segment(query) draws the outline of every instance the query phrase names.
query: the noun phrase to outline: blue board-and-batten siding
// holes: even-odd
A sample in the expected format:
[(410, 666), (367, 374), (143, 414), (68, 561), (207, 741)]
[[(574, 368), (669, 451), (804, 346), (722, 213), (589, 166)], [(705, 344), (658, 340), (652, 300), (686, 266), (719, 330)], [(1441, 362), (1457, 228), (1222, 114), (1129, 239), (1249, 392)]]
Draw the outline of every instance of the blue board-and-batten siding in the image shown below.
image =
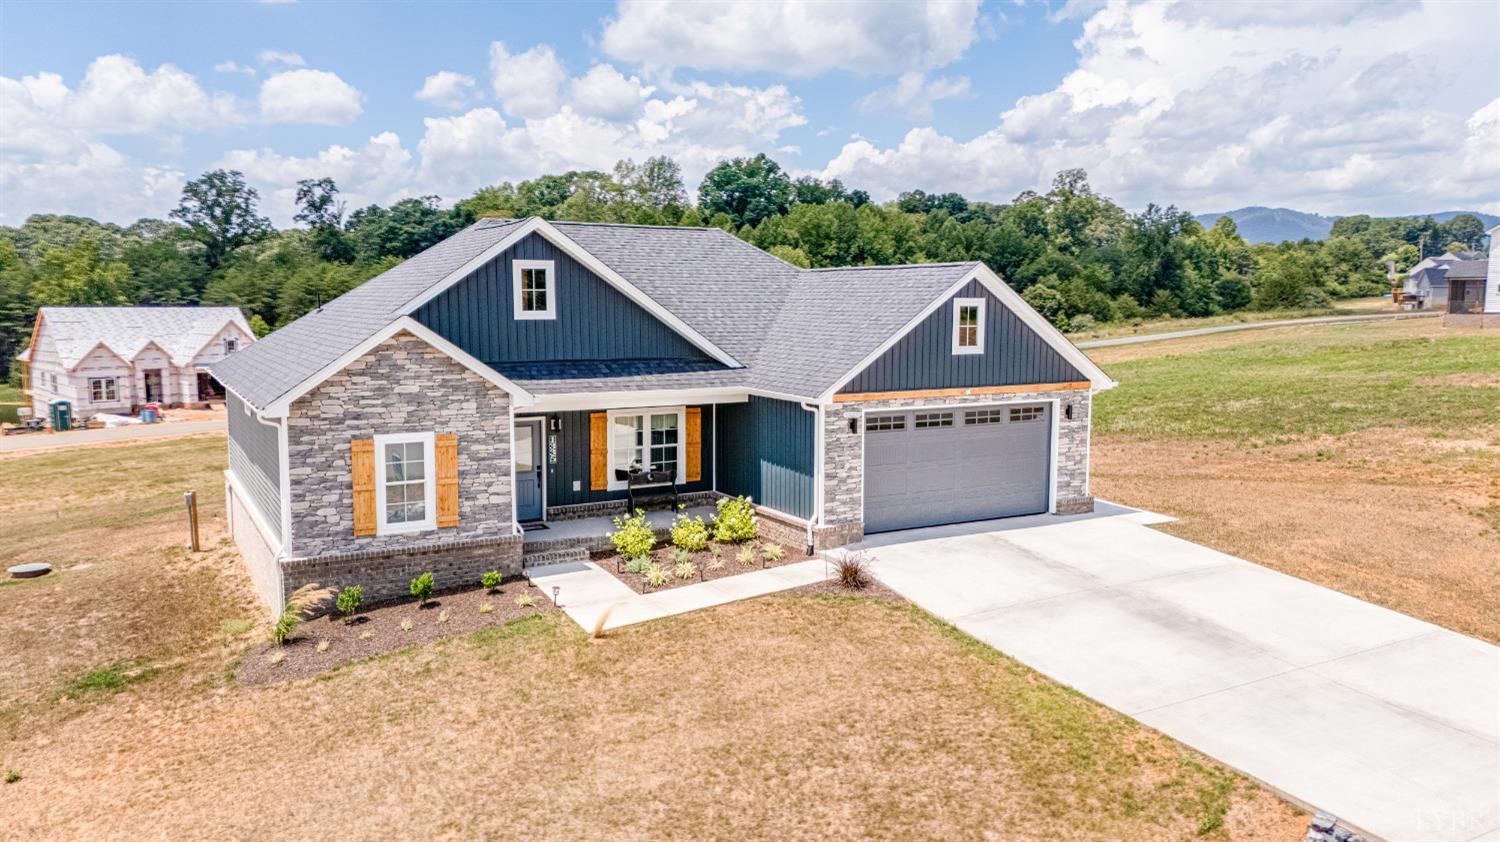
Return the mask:
[(244, 403), (232, 392), (227, 392), (226, 401), (230, 468), (238, 479), (266, 524), (278, 536), (282, 528), (280, 497), (280, 469), (279, 440), (277, 428), (263, 424), (246, 412)]
[[(532, 234), (417, 309), (415, 318), (481, 361), (491, 363), (575, 360), (657, 359), (710, 359), (699, 348), (543, 237)], [(515, 320), (512, 263), (515, 259), (555, 261), (556, 319)]]
[(812, 518), (814, 505), (815, 417), (795, 402), (752, 396), (748, 402), (718, 405), (716, 426), (718, 490), (734, 496), (748, 496), (756, 503), (784, 513), (803, 518)]
[(951, 298), (839, 390), (845, 393), (856, 393), (1052, 383), (1082, 381), (1088, 379), (977, 280), (965, 285), (954, 297), (986, 299), (985, 353), (955, 356), (952, 352), (954, 309)]
[[(570, 411), (553, 413), (543, 416), (546, 420), (545, 447), (547, 496), (546, 505), (550, 507), (624, 499), (628, 496), (625, 490), (590, 490), (590, 411)], [(712, 490), (712, 459), (714, 435), (712, 420), (713, 406), (702, 406), (701, 480), (680, 486), (679, 491), (684, 492)], [(555, 444), (556, 463), (551, 462)], [(537, 416), (517, 415), (518, 419)], [(578, 491), (573, 489), (574, 482), (578, 483)], [(553, 431), (554, 421), (559, 428)]]

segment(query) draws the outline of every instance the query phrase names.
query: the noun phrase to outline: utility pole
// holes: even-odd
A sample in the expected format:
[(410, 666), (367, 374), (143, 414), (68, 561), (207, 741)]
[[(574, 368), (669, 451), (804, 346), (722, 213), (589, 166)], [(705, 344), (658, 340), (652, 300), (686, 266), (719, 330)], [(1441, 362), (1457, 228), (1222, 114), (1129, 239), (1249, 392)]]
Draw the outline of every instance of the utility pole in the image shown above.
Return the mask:
[(1422, 233), (1419, 237), (1419, 261), (1425, 257), (1425, 244), (1429, 236), (1427, 233)]

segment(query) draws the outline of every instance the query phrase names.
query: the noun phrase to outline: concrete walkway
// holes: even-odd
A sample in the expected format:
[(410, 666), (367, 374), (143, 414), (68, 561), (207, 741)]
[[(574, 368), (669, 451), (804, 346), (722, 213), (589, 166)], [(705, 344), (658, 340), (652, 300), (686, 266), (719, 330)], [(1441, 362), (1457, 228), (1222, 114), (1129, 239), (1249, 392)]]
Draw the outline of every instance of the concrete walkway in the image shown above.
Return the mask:
[(1153, 334), (1131, 336), (1075, 343), (1079, 349), (1090, 349), (1152, 342), (1247, 330), (1293, 326), (1302, 326), (1436, 317), (1444, 314), (1436, 311), (1408, 311), (1410, 312), (1363, 315), (1317, 317), (1251, 322)]
[(224, 432), (227, 426), (224, 420), (208, 421), (189, 421), (126, 425), (112, 428), (84, 429), (55, 433), (30, 433), (0, 437), (0, 453), (62, 449), (75, 446), (109, 442), (143, 439), (177, 437), (212, 432)]
[(872, 536), (873, 573), (884, 583), (963, 630), (1041, 672), (1266, 783), (1296, 802), (1335, 814), (1358, 830), (1390, 840), (1500, 840), (1500, 648), (1148, 528), (1168, 518), (1105, 504), (1093, 516), (1046, 516)]
[(829, 576), (829, 566), (823, 559), (805, 561), (731, 576), (701, 583), (641, 594), (592, 562), (571, 562), (531, 567), (527, 572), (534, 585), (550, 596), (553, 587), (560, 587), (558, 599), (561, 609), (585, 630), (592, 631), (599, 617), (609, 612), (603, 628), (611, 629), (777, 592), (823, 581)]

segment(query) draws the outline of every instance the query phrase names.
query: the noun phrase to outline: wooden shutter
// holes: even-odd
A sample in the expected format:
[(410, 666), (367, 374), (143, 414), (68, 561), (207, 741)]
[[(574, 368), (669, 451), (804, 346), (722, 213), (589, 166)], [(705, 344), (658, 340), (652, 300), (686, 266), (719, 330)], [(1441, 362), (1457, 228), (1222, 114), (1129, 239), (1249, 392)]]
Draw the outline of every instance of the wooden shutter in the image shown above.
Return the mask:
[(457, 434), (442, 434), (435, 437), (437, 524), (439, 528), (455, 527), (459, 525), (458, 443)]
[(607, 413), (590, 413), (590, 490), (606, 490), (608, 486), (608, 432)]
[(700, 482), (702, 478), (702, 412), (700, 407), (688, 407), (685, 411), (686, 439), (686, 482)]
[(373, 439), (357, 439), (351, 441), (351, 469), (353, 489), (353, 519), (355, 536), (371, 536), (377, 534), (376, 489), (376, 464)]

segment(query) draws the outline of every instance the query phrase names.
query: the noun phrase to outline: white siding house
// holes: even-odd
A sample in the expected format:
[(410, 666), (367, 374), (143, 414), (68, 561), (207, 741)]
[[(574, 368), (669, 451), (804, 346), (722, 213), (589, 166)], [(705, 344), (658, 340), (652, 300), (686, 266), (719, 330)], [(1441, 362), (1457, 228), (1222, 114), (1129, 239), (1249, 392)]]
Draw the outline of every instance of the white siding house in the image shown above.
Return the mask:
[(44, 417), (50, 403), (63, 399), (72, 403), (75, 416), (86, 417), (100, 412), (127, 413), (149, 402), (173, 407), (222, 400), (221, 389), (208, 373), (206, 367), (256, 340), (239, 308), (230, 307), (44, 307), (39, 311), (30, 344), (18, 359), (25, 364), (25, 386), (33, 411)]

